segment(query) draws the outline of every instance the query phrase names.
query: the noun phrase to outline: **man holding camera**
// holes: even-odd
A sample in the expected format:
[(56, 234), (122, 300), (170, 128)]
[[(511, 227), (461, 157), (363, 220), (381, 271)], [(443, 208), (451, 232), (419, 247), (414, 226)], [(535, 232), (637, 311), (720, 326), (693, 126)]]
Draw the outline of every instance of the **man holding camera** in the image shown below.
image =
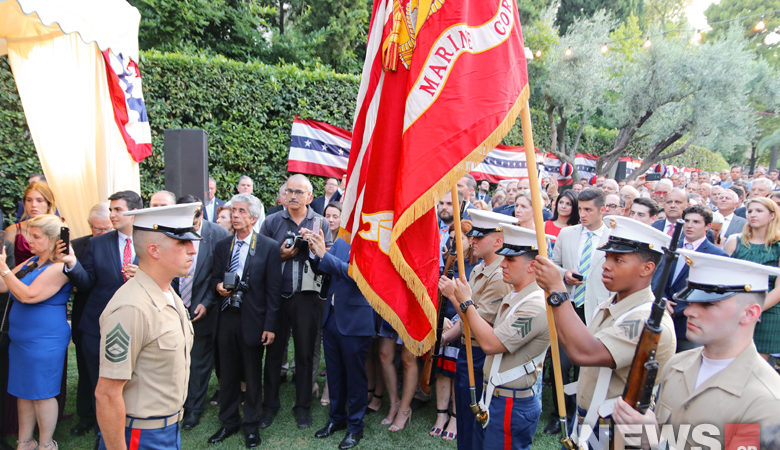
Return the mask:
[(312, 185), (304, 175), (296, 174), (288, 178), (286, 191), (287, 209), (267, 217), (260, 230), (260, 234), (271, 238), (277, 242), (281, 259), (282, 282), (280, 310), (277, 327), (278, 336), (274, 344), (269, 348), (265, 371), (266, 382), (263, 417), (259, 427), (265, 428), (271, 425), (280, 407), (279, 394), (282, 361), (291, 328), (294, 343), (296, 372), (295, 382), (296, 390), (296, 401), (293, 410), (299, 429), (311, 427), (312, 421), (310, 409), (312, 400), (313, 356), (324, 303), (318, 298), (320, 289), (309, 261), (309, 245), (301, 236), (301, 230), (307, 231), (319, 228), (323, 233), (328, 249), (332, 244), (331, 233), (326, 221), (308, 206), (312, 200)]
[(253, 232), (253, 227), (260, 214), (260, 201), (250, 194), (236, 194), (231, 200), (231, 221), (236, 235), (216, 243), (211, 283), (217, 288), (219, 311), (217, 341), (220, 376), (219, 396), (221, 428), (208, 439), (209, 444), (221, 442), (239, 430), (241, 423), (239, 412), (241, 400), (240, 384), (243, 380), (246, 384), (243, 426), (247, 448), (258, 447), (261, 441), (258, 431), (262, 393), (261, 368), (264, 348), (274, 342), (279, 304), (281, 262), (277, 244), (271, 239)]

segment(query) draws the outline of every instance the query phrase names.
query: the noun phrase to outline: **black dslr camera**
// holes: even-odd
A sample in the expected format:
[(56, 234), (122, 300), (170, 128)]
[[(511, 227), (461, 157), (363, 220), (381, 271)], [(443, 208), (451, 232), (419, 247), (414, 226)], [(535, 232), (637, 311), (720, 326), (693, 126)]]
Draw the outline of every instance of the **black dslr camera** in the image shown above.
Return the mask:
[(289, 248), (294, 247), (301, 251), (308, 251), (308, 241), (302, 237), (302, 236), (291, 231), (288, 231), (286, 234), (284, 244), (285, 242), (285, 248)]
[(234, 272), (225, 272), (223, 280), (223, 288), (228, 291), (231, 291), (231, 296), (229, 297), (223, 302), (222, 309), (223, 310), (229, 307), (240, 308), (243, 301), (244, 295), (248, 290), (248, 284), (244, 281), (240, 280), (239, 276)]

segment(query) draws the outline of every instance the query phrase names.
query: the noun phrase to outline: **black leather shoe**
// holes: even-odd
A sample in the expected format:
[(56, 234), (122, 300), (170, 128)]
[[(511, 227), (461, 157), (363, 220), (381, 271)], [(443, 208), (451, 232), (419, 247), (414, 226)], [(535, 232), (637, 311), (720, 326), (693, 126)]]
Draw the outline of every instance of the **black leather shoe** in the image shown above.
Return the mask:
[(295, 414), (296, 421), (299, 429), (306, 429), (312, 427), (312, 417), (309, 411), (302, 410), (300, 411), (296, 411)]
[(246, 435), (246, 447), (249, 448), (254, 448), (260, 446), (261, 442), (261, 438), (260, 438), (258, 433), (256, 431), (250, 433)]
[(329, 437), (337, 431), (341, 430), (346, 429), (346, 424), (336, 425), (330, 421), (326, 426), (322, 428), (315, 433), (314, 437), (320, 439)]
[(190, 415), (192, 416), (185, 416), (182, 422), (182, 429), (186, 431), (186, 430), (190, 430), (196, 427), (199, 423), (199, 417), (195, 415)]
[(353, 433), (349, 433), (349, 431), (339, 445), (339, 449), (343, 450), (350, 449), (358, 445), (363, 436), (363, 432)]
[(546, 435), (552, 435), (560, 433), (561, 429), (559, 419), (558, 417), (554, 417), (549, 420), (543, 431)]
[(71, 428), (70, 433), (73, 436), (82, 436), (93, 430), (95, 426), (94, 423), (89, 423), (81, 421)]
[(271, 426), (274, 421), (276, 414), (277, 413), (264, 413), (261, 418), (260, 422), (259, 423), (259, 428), (261, 429), (265, 429)]
[(208, 439), (208, 443), (211, 444), (218, 443), (224, 441), (225, 439), (239, 431), (238, 427), (230, 429), (223, 426), (213, 435)]

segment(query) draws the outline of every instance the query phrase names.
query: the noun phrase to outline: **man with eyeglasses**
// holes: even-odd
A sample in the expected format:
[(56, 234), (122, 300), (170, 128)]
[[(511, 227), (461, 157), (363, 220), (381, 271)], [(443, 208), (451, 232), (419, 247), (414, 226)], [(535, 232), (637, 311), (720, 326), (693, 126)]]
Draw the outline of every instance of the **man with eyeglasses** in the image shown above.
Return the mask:
[(618, 194), (609, 194), (605, 196), (605, 211), (604, 215), (623, 215), (623, 209), (625, 206), (625, 204)]
[(282, 269), (281, 303), (278, 316), (276, 340), (268, 348), (265, 372), (265, 393), (263, 401), (263, 414), (259, 427), (266, 428), (271, 425), (280, 407), (279, 392), (283, 357), (291, 328), (294, 343), (296, 372), (295, 382), (296, 396), (293, 412), (300, 430), (308, 428), (312, 425), (311, 411), (313, 376), (313, 361), (316, 339), (321, 322), (323, 303), (319, 298), (319, 292), (309, 260), (308, 243), (303, 239), (310, 231), (318, 232), (314, 227), (317, 220), (328, 248), (333, 244), (327, 221), (309, 206), (312, 201), (312, 185), (305, 175), (296, 174), (288, 178), (286, 192), (286, 209), (267, 217), (260, 230), (260, 234), (271, 238), (279, 243)]
[(662, 179), (657, 182), (651, 192), (651, 199), (659, 205), (664, 205), (666, 198), (669, 193), (673, 188), (672, 182), (668, 179)]
[(339, 181), (336, 177), (331, 177), (326, 180), (324, 187), (324, 195), (314, 198), (311, 203), (311, 208), (318, 214), (323, 215), (325, 209), (329, 203), (341, 200), (341, 193), (338, 191), (339, 187)]
[[(79, 291), (74, 291), (71, 319), (72, 337), (76, 351), (77, 370), (79, 375), (77, 387), (76, 410), (79, 420), (77, 424), (71, 428), (71, 435), (76, 436), (81, 436), (94, 429), (96, 422), (94, 406), (94, 393), (91, 387), (87, 370), (79, 325), (89, 291)], [(71, 245), (77, 259), (83, 258), (87, 245), (92, 237), (98, 236), (112, 231), (113, 227), (109, 217), (109, 211), (106, 203), (98, 203), (91, 208), (87, 220), (92, 234), (72, 240)]]

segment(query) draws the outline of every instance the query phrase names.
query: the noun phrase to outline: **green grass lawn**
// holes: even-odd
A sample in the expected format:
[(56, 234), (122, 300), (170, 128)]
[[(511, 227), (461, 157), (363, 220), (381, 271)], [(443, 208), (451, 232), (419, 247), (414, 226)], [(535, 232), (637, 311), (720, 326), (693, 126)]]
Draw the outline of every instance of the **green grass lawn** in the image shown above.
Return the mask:
[[(282, 408), (270, 428), (260, 431), (263, 448), (283, 449), (322, 448), (336, 448), (344, 435), (343, 430), (327, 439), (322, 440), (313, 438), (315, 431), (327, 423), (328, 407), (320, 405), (319, 401), (314, 402), (312, 409), (313, 425), (310, 429), (298, 430), (291, 410), (294, 400), (294, 385), (290, 382), (284, 382), (281, 388), (281, 396)], [(456, 448), (455, 442), (446, 442), (439, 438), (429, 437), (428, 432), (435, 420), (435, 409), (433, 402), (414, 412), (411, 423), (405, 430), (395, 433), (387, 431), (387, 426), (380, 425), (381, 420), (387, 414), (388, 402), (385, 398), (385, 403), (379, 413), (366, 416), (364, 435), (358, 448), (369, 449), (412, 448), (417, 449)], [(211, 450), (244, 448), (244, 434), (239, 432), (218, 445), (208, 445), (207, 440), (220, 426), (217, 416), (219, 407), (208, 405), (199, 426), (189, 431), (182, 431), (182, 448), (187, 449), (207, 449)], [(66, 414), (74, 415), (58, 424), (55, 437), (61, 449), (92, 449), (95, 437), (71, 437), (69, 431), (78, 419), (75, 415), (75, 397), (77, 376), (74, 348), (72, 344), (69, 348)], [(547, 420), (550, 403), (549, 389), (544, 389), (544, 409), (533, 445), (533, 449), (556, 449), (561, 447), (556, 438), (545, 435), (540, 432)], [(209, 395), (217, 389), (216, 377), (212, 377)], [(14, 437), (8, 436), (5, 442), (14, 443)], [(322, 388), (325, 379), (321, 377), (318, 381)]]

